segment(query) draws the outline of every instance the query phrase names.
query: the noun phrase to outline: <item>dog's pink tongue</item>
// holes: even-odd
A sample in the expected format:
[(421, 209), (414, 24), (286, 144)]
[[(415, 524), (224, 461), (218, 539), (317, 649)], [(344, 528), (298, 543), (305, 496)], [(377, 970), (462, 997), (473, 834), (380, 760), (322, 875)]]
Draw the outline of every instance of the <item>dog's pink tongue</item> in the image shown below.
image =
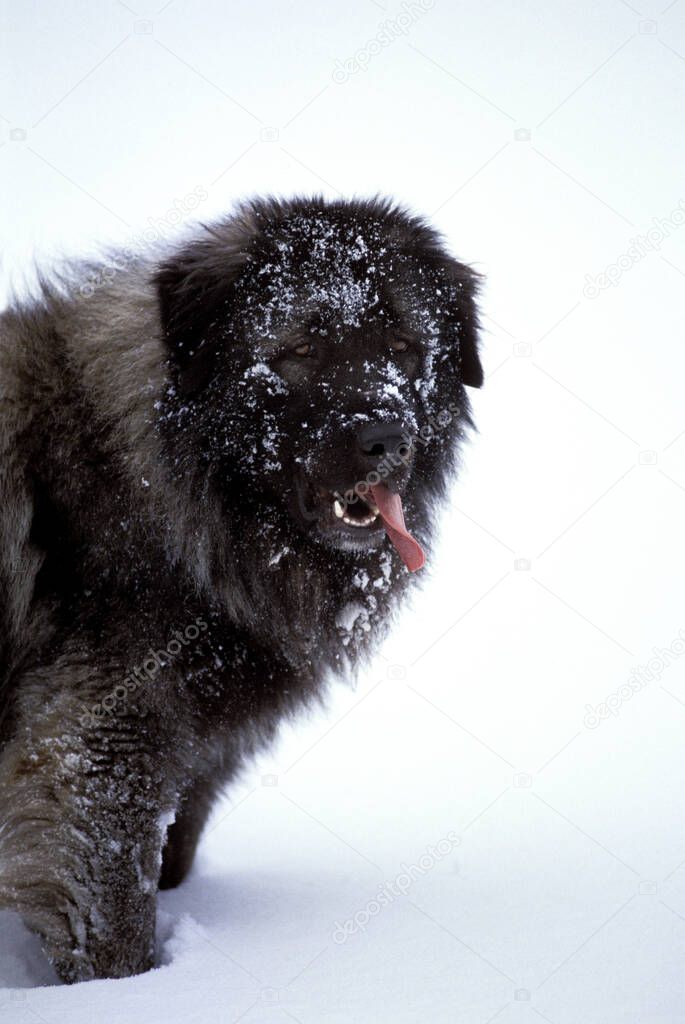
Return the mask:
[(400, 495), (391, 492), (383, 483), (370, 487), (374, 501), (383, 520), (386, 532), (391, 541), (410, 572), (414, 572), (422, 568), (425, 563), (425, 555), (419, 543), (407, 530), (405, 523)]

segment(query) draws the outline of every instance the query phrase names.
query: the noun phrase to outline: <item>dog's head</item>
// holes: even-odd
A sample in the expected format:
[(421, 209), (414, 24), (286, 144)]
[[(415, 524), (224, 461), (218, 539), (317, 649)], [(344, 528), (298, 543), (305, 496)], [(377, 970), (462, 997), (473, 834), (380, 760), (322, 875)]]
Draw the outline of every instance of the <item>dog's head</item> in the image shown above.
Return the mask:
[(421, 561), (402, 529), (402, 501), (407, 512), (408, 528), (426, 534), (427, 508), (451, 469), (469, 408), (463, 386), (479, 387), (483, 381), (477, 341), (476, 273), (447, 255), (437, 234), (423, 222), (383, 200), (331, 202), (307, 199), (281, 203), (272, 200), (252, 202), (166, 263), (157, 275), (163, 330), (169, 350), (170, 387), (163, 415), (180, 470), (189, 470), (190, 453), (200, 452), (206, 471), (223, 494), (232, 515), (265, 515), (264, 501), (315, 540), (342, 551), (368, 551), (382, 544), (385, 529), (408, 564)]

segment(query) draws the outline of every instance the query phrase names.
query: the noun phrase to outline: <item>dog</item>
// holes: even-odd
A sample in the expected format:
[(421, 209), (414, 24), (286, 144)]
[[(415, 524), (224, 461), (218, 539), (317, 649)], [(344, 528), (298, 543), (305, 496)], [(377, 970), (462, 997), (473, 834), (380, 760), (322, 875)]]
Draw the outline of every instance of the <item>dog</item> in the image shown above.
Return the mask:
[(65, 982), (134, 975), (154, 965), (155, 892), (184, 880), (213, 801), (288, 715), (322, 698), (328, 678), (350, 675), (376, 647), (430, 552), (436, 516), (458, 465), (462, 443), (473, 425), (466, 387), (481, 387), (477, 272), (449, 255), (440, 236), (423, 220), (384, 198), (329, 201), (317, 197), (245, 201), (224, 219), (152, 254), (127, 251), (100, 262), (74, 263), (42, 282), (34, 297), (15, 302), (0, 316), (0, 906), (21, 913)]

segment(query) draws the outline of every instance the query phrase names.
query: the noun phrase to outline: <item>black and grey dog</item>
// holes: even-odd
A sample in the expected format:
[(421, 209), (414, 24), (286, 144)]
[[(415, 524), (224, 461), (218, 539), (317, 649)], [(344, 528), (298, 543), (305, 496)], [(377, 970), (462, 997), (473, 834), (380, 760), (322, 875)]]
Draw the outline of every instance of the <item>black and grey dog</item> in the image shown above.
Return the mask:
[(436, 508), (445, 494), (470, 417), (464, 386), (481, 386), (475, 272), (448, 256), (439, 237), (424, 221), (383, 200), (328, 201), (319, 198), (246, 202), (235, 214), (155, 258), (128, 253), (111, 263), (75, 267), (43, 285), (36, 301), (15, 304), (0, 317), (0, 906), (21, 912), (65, 981), (130, 975), (152, 967), (156, 891), (183, 881), (214, 798), (238, 772), (245, 757), (271, 738), (280, 719), (320, 695), (328, 677), (350, 671), (379, 639), (429, 548)]

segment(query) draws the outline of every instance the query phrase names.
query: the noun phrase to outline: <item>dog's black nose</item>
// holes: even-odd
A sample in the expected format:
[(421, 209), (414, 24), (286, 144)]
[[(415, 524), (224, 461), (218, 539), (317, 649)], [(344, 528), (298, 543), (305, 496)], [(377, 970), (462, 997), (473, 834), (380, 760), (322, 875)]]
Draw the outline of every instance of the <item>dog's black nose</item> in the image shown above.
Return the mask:
[(400, 422), (367, 423), (359, 429), (357, 436), (357, 440), (360, 451), (368, 459), (377, 460), (389, 455), (397, 455), (403, 459), (407, 456), (411, 447), (411, 441), (408, 433)]

